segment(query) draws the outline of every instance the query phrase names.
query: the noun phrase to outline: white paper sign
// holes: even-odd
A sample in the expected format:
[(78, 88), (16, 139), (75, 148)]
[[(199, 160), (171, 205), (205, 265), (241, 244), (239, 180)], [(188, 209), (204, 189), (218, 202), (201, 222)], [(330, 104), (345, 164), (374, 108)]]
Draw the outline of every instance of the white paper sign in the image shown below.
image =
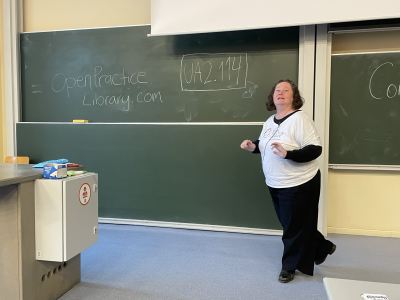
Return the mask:
[(389, 299), (386, 295), (378, 294), (363, 294), (361, 295), (364, 299), (365, 300), (389, 300)]

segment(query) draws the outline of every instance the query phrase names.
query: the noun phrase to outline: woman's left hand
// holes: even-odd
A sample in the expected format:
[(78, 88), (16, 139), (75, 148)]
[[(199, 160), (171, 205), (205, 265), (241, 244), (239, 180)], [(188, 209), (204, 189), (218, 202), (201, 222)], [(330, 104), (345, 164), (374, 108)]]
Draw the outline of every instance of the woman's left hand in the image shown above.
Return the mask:
[(273, 149), (277, 150), (272, 152), (282, 158), (285, 158), (287, 154), (287, 152), (280, 143), (276, 142), (275, 142), (271, 144), (271, 150)]

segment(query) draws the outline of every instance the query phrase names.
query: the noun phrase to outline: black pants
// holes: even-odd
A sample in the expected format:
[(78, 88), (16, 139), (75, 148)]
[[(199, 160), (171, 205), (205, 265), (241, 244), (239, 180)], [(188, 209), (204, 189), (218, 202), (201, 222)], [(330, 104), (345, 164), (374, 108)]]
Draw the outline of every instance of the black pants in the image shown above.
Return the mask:
[(324, 257), (328, 254), (334, 244), (326, 239), (317, 229), (318, 215), (318, 206), (320, 190), (320, 185), (321, 175), (319, 170), (316, 175), (309, 181), (298, 186), (287, 188), (275, 188), (269, 187), (270, 192), (276, 212), (283, 229), (283, 234), (282, 239), (284, 246), (282, 261), (282, 269), (290, 271), (298, 270), (307, 275), (313, 275), (314, 267), (314, 261)]

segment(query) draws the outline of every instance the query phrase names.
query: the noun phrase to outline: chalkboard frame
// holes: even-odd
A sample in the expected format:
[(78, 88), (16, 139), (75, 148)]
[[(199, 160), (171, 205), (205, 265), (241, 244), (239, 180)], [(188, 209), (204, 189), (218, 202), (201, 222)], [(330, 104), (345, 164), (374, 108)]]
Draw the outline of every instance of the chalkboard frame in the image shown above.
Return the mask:
[[(377, 51), (373, 52), (367, 51), (369, 52), (341, 53), (335, 53), (331, 54), (331, 60), (330, 71), (331, 77), (330, 88), (329, 107), (330, 107), (329, 114), (329, 148), (330, 148), (328, 160), (328, 168), (333, 169), (368, 171), (400, 171), (400, 164), (379, 164), (370, 163), (372, 164), (358, 163), (341, 163), (337, 157), (333, 158), (337, 161), (332, 162), (332, 155), (331, 151), (336, 143), (332, 142), (332, 135), (334, 134), (332, 126), (332, 116), (333, 112), (332, 105), (336, 104), (336, 100), (332, 100), (332, 93), (334, 88), (332, 88), (332, 76), (334, 75), (332, 71), (335, 67), (334, 59), (338, 59), (342, 57), (345, 59), (350, 59), (353, 57), (362, 59), (363, 57), (367, 59), (374, 59), (374, 63), (378, 65), (374, 66), (375, 67), (370, 66), (370, 71), (362, 70), (362, 74), (369, 71), (368, 78), (371, 77), (370, 80), (365, 80), (364, 85), (368, 85), (369, 81), (369, 90), (372, 97), (375, 98), (371, 93), (372, 78), (381, 64), (379, 55), (385, 55), (398, 54), (400, 57), (400, 51)], [(347, 62), (346, 67), (347, 65), (351, 73), (351, 62)], [(387, 62), (382, 64), (384, 65), (388, 63)], [(341, 110), (343, 110), (342, 106)]]

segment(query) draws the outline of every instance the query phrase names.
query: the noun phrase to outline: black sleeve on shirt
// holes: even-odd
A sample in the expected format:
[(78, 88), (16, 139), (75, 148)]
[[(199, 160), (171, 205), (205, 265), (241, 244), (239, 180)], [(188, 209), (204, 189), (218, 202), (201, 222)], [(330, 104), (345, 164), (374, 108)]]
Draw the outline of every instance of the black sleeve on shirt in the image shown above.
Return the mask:
[[(303, 163), (311, 161), (317, 158), (321, 155), (322, 151), (322, 147), (321, 146), (313, 145), (308, 145), (301, 149), (297, 150), (287, 151), (287, 155), (286, 155), (285, 159), (290, 159), (294, 161), (299, 163)], [(258, 144), (257, 147), (258, 149)]]
[(259, 147), (258, 146), (260, 141), (258, 140), (252, 142), (256, 145), (256, 146), (255, 150), (251, 153), (257, 154), (255, 153), (260, 153)]

